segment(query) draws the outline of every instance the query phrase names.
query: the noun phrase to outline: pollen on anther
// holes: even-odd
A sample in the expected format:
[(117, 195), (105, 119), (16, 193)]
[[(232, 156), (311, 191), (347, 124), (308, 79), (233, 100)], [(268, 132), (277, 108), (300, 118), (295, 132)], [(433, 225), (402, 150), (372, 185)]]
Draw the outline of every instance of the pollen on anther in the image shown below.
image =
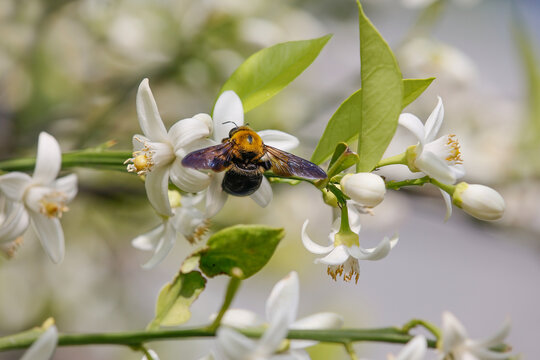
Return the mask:
[(450, 153), (448, 157), (445, 159), (449, 162), (453, 162), (457, 164), (462, 164), (463, 162), (461, 155), (459, 143), (455, 134), (450, 134), (447, 139), (447, 143), (446, 143), (450, 148)]
[(210, 221), (209, 219), (205, 219), (195, 230), (191, 235), (187, 236), (186, 235), (186, 239), (189, 243), (194, 244), (199, 241), (205, 236), (209, 229), (210, 225)]

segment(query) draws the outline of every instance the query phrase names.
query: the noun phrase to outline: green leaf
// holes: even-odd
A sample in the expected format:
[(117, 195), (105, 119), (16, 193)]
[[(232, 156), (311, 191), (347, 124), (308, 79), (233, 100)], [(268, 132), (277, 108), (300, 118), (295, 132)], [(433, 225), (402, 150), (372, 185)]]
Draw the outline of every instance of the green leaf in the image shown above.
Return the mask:
[(329, 179), (352, 166), (357, 163), (359, 159), (357, 154), (351, 151), (347, 144), (342, 142), (337, 145), (329, 164), (327, 174)]
[(357, 172), (364, 172), (371, 171), (383, 155), (395, 132), (402, 107), (403, 89), (402, 76), (396, 60), (390, 48), (386, 42), (363, 12), (361, 4), (357, 1), (359, 10), (360, 50), (362, 90), (361, 95), (361, 121), (357, 152), (360, 159), (357, 165)]
[(202, 272), (209, 277), (213, 277), (220, 274), (225, 274), (232, 275), (234, 268), (239, 268), (242, 272), (241, 279), (248, 278), (260, 270), (269, 260), (273, 254), (279, 242), (284, 236), (284, 230), (261, 225), (237, 225), (222, 230), (212, 235), (207, 242), (207, 247), (198, 252), (196, 255), (200, 256), (199, 266)]
[(245, 62), (240, 65), (222, 87), (220, 94), (227, 90), (234, 90), (242, 100), (244, 111), (247, 112), (273, 97), (299, 75), (313, 62), (332, 35), (327, 35), (316, 39), (286, 42), (275, 45), (261, 50), (249, 57)]
[[(360, 130), (362, 111), (361, 112), (362, 102), (361, 88), (344, 101), (330, 119), (322, 136), (310, 160), (317, 164), (324, 162), (332, 153), (337, 143), (342, 142), (350, 143), (357, 137)], [(426, 79), (403, 79), (403, 90), (402, 109), (411, 103), (423, 93), (435, 78), (430, 78)]]
[(156, 305), (156, 316), (148, 326), (146, 330), (155, 330), (162, 326), (172, 326), (179, 325), (188, 321), (191, 316), (190, 307), (193, 302), (197, 299), (199, 295), (205, 288), (206, 280), (197, 270), (186, 273), (179, 272), (172, 282), (165, 285), (160, 292), (158, 298)]
[(420, 96), (429, 86), (436, 78), (432, 77), (431, 78), (421, 79), (403, 79), (403, 90), (402, 109), (403, 109), (410, 104)]
[(528, 120), (524, 129), (522, 140), (525, 149), (529, 151), (536, 163), (537, 161), (537, 153), (540, 142), (540, 62), (537, 57), (534, 42), (529, 33), (525, 27), (525, 23), (522, 17), (515, 11), (512, 27), (514, 36), (523, 65), (523, 69), (528, 88)]

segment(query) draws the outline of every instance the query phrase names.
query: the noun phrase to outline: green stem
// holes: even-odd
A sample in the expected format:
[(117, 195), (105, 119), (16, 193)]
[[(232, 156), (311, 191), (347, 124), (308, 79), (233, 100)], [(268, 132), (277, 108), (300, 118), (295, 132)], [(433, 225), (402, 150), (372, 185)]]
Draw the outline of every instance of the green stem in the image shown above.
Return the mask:
[(452, 196), (454, 192), (456, 187), (455, 185), (447, 184), (442, 183), (432, 178), (428, 181), (431, 183), (435, 185), (446, 192), (450, 195)]
[(346, 205), (342, 205), (341, 208), (341, 221), (339, 233), (349, 233), (351, 232), (348, 215), (348, 209)]
[(375, 167), (375, 168), (379, 168), (384, 166), (391, 165), (399, 164), (406, 165), (408, 164), (407, 159), (406, 152), (380, 160)]
[(400, 181), (388, 181), (385, 186), (389, 189), (398, 190), (402, 187), (407, 186), (421, 186), (427, 183), (430, 183), (430, 178), (427, 176), (424, 177), (416, 179), (412, 179)]
[(353, 345), (352, 343), (348, 343), (344, 344), (345, 348), (351, 359), (352, 360), (358, 360), (358, 357), (354, 350)]
[(428, 330), (432, 335), (434, 335), (438, 341), (441, 337), (441, 333), (438, 327), (427, 321), (419, 319), (413, 319), (404, 325), (402, 329), (404, 333), (409, 333), (410, 330), (418, 326), (421, 326)]
[[(81, 167), (117, 170), (125, 171), (126, 167), (123, 163), (124, 161), (132, 156), (132, 152), (122, 151), (92, 151), (85, 150), (81, 151), (76, 151), (62, 154), (62, 167), (63, 169), (75, 167)], [(20, 158), (10, 160), (0, 161), (0, 171), (30, 171), (34, 169), (36, 160), (35, 158)]]
[(207, 328), (212, 331), (216, 331), (220, 325), (222, 319), (226, 312), (230, 306), (239, 287), (241, 283), (241, 279), (239, 277), (231, 276), (228, 284), (226, 293), (224, 301), (218, 314), (216, 318), (213, 323)]
[[(204, 326), (199, 328), (167, 330), (102, 333), (59, 334), (58, 346), (73, 346), (105, 344), (114, 345), (123, 345), (131, 347), (138, 347), (147, 342), (191, 338), (212, 337), (216, 336), (216, 331)], [(287, 339), (304, 340), (312, 340), (333, 343), (339, 343), (344, 344), (353, 342), (366, 341), (393, 343), (406, 343), (413, 338), (400, 329), (393, 327), (388, 328), (364, 329), (338, 329), (316, 330), (290, 330)], [(27, 348), (41, 335), (43, 331), (30, 331), (0, 338), (0, 352), (15, 349)], [(263, 335), (265, 329), (256, 329), (252, 330), (237, 330), (249, 337), (258, 338)], [(437, 341), (429, 339), (428, 343), (429, 347), (434, 348)]]

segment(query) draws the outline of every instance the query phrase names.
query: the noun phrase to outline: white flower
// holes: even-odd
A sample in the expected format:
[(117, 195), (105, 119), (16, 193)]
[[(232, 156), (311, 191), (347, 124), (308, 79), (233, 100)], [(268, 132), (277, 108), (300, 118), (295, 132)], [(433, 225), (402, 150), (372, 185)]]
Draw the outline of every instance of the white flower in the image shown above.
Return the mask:
[(479, 76), (478, 71), (473, 60), (460, 50), (447, 44), (423, 37), (417, 37), (408, 41), (403, 45), (398, 54), (398, 59), (401, 67), (414, 77), (436, 76), (438, 81), (457, 86), (465, 86), (474, 83)]
[(505, 210), (505, 202), (501, 195), (498, 192), (491, 188), (480, 184), (469, 184), (462, 182), (457, 185), (453, 195), (453, 203), (455, 204), (469, 214), (481, 220), (496, 220), (501, 218)]
[(378, 175), (371, 173), (357, 173), (355, 174), (348, 174), (344, 176), (340, 182), (342, 191), (353, 200), (367, 207), (374, 207), (383, 201), (386, 190), (385, 181)]
[(396, 360), (423, 360), (425, 356), (427, 348), (427, 341), (424, 335), (417, 335), (405, 345), (395, 359)]
[(149, 357), (145, 354), (142, 358), (141, 360), (160, 360), (159, 357), (155, 351), (151, 349), (148, 349), (147, 352), (150, 357)]
[(460, 150), (458, 142), (454, 135), (445, 135), (436, 139), (435, 138), (442, 124), (444, 115), (444, 108), (442, 103), (442, 99), (438, 96), (438, 104), (428, 118), (425, 125), (414, 115), (409, 113), (401, 114), (399, 118), (399, 124), (410, 130), (418, 140), (418, 144), (412, 147), (407, 150), (408, 164), (412, 171), (420, 171), (433, 178), (445, 184), (451, 184), (455, 183), (456, 179), (464, 175)]
[(55, 325), (50, 325), (40, 336), (23, 355), (20, 360), (46, 360), (51, 359), (56, 347), (58, 339), (58, 333)]
[[(231, 309), (226, 312), (221, 324), (226, 326), (219, 327), (217, 340), (218, 350), (214, 357), (220, 359), (232, 359), (236, 360), (249, 359), (309, 359), (307, 353), (301, 349), (318, 343), (315, 341), (291, 340), (287, 349), (281, 345), (289, 329), (329, 329), (340, 328), (343, 323), (343, 317), (333, 313), (318, 313), (299, 320), (295, 322), (299, 299), (299, 287), (298, 276), (296, 272), (291, 272), (288, 276), (278, 282), (274, 287), (266, 303), (266, 316), (269, 322), (268, 328), (259, 340), (250, 339), (228, 327), (245, 328), (264, 325), (262, 321), (253, 312), (236, 309)], [(280, 352), (277, 356), (272, 356), (276, 351)]]
[(168, 199), (168, 185), (169, 177), (174, 184), (186, 192), (197, 192), (207, 188), (211, 178), (206, 174), (193, 169), (183, 167), (180, 162), (186, 154), (194, 150), (210, 145), (206, 138), (210, 135), (212, 128), (212, 122), (210, 116), (206, 114), (198, 114), (191, 118), (184, 119), (177, 122), (167, 132), (158, 111), (157, 106), (148, 83), (148, 79), (144, 79), (139, 86), (136, 100), (139, 123), (144, 135), (134, 135), (133, 140), (134, 156), (125, 162), (132, 162), (127, 166), (129, 172), (135, 172), (139, 175), (145, 175), (145, 186), (148, 198), (151, 204), (158, 213), (168, 216), (173, 216)]
[(492, 347), (502, 345), (504, 340), (510, 331), (510, 320), (506, 321), (501, 329), (490, 338), (482, 340), (472, 340), (467, 337), (467, 333), (464, 327), (454, 315), (449, 312), (444, 312), (442, 316), (442, 333), (440, 345), (441, 359), (448, 360), (500, 360), (509, 358), (511, 355), (507, 353), (496, 352), (489, 349)]
[(177, 191), (169, 191), (169, 199), (172, 206), (172, 217), (162, 216), (162, 223), (148, 233), (139, 236), (132, 240), (132, 245), (136, 248), (154, 252), (152, 258), (142, 266), (148, 269), (154, 267), (162, 261), (170, 251), (175, 243), (179, 233), (181, 234), (192, 244), (201, 239), (205, 235), (209, 225), (208, 219), (195, 206), (202, 200), (203, 194), (192, 196), (188, 195), (181, 197)]
[[(359, 240), (359, 233), (361, 227), (359, 223), (359, 213), (356, 211), (349, 210), (349, 220), (352, 231), (344, 233), (339, 232), (341, 218), (336, 219), (333, 228), (328, 237), (328, 246), (322, 246), (312, 241), (306, 231), (309, 221), (305, 221), (302, 228), (302, 241), (306, 249), (311, 252), (318, 255), (328, 254), (325, 256), (315, 260), (315, 263), (322, 263), (328, 265), (327, 273), (335, 280), (340, 276), (347, 282), (354, 278), (357, 284), (359, 277), (359, 260), (380, 260), (387, 256), (390, 251), (398, 242), (398, 238), (396, 234), (390, 239), (386, 237), (374, 248), (367, 249), (360, 247)], [(348, 204), (348, 209), (352, 206)]]
[[(443, 136), (436, 139), (435, 138), (442, 124), (444, 113), (444, 109), (442, 99), (438, 96), (438, 104), (430, 115), (426, 122), (425, 127), (422, 123), (415, 115), (407, 113), (401, 114), (399, 118), (399, 124), (411, 131), (419, 141), (417, 145), (412, 146), (407, 149), (407, 155), (408, 165), (411, 171), (419, 171), (444, 184), (454, 184), (458, 178), (462, 177), (465, 173), (463, 167), (459, 143), (453, 134)], [(445, 221), (450, 217), (452, 211), (450, 197), (445, 191), (440, 190), (446, 205), (447, 209)]]
[[(222, 139), (228, 138), (230, 130), (244, 125), (244, 112), (241, 100), (237, 94), (233, 91), (229, 90), (222, 93), (216, 102), (213, 113), (213, 140), (217, 143), (221, 143)], [(222, 183), (225, 172), (214, 173), (207, 194), (207, 204), (206, 208), (207, 216), (211, 217), (218, 213), (227, 199), (228, 195), (222, 188)], [(265, 144), (287, 151), (292, 149), (300, 144), (297, 138), (289, 134), (276, 130), (265, 130), (257, 132)], [(272, 190), (270, 184), (264, 176), (262, 182), (258, 190), (250, 196), (258, 205), (265, 207), (269, 204), (272, 198)]]
[(63, 231), (59, 219), (68, 209), (66, 205), (74, 198), (77, 192), (77, 176), (73, 174), (56, 179), (61, 167), (61, 152), (58, 142), (49, 134), (42, 132), (39, 137), (35, 169), (32, 177), (24, 173), (13, 172), (0, 177), (0, 189), (12, 204), (10, 213), (0, 228), (0, 233), (6, 236), (7, 241), (13, 240), (13, 236), (20, 236), (29, 223), (40, 240), (43, 247), (48, 255), (54, 263), (59, 263), (63, 260), (65, 249)]

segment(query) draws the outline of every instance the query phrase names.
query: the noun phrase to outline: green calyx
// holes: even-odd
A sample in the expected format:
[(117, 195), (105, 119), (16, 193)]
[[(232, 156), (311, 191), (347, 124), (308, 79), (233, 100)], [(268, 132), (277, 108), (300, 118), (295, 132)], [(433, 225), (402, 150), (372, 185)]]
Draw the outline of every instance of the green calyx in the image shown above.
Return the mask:
[(415, 162), (417, 157), (417, 153), (416, 150), (418, 145), (412, 145), (408, 147), (406, 151), (406, 155), (407, 165), (411, 172), (419, 172), (420, 170), (415, 166)]
[(355, 233), (350, 230), (346, 230), (344, 231), (340, 230), (335, 236), (334, 242), (334, 246), (337, 247), (337, 246), (344, 245), (348, 247), (355, 246), (359, 246), (359, 239), (358, 234)]
[(461, 197), (461, 196), (468, 187), (470, 185), (465, 182), (461, 182), (455, 186), (455, 189), (452, 195), (452, 202), (457, 206), (461, 208), (462, 206), (463, 201)]

